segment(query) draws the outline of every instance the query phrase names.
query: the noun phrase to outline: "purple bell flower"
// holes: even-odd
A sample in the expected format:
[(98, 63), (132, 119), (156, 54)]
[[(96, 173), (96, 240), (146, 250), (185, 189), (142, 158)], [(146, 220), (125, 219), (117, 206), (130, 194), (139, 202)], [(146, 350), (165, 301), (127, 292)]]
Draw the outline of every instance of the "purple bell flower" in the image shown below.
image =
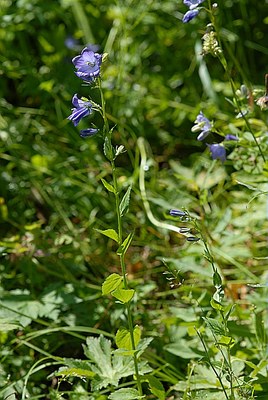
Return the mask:
[(237, 136), (230, 134), (228, 134), (226, 135), (224, 140), (231, 141), (238, 141), (239, 140)]
[(87, 47), (82, 50), (81, 54), (73, 58), (72, 61), (74, 65), (77, 70), (75, 73), (78, 77), (88, 82), (91, 82), (100, 75), (100, 68), (102, 61), (102, 55), (94, 52)]
[(192, 132), (197, 132), (201, 131), (197, 138), (198, 141), (202, 141), (203, 140), (210, 134), (212, 127), (212, 125), (210, 121), (206, 118), (202, 112), (201, 110), (194, 122), (196, 124), (191, 128)]
[(67, 118), (73, 122), (74, 126), (77, 126), (81, 119), (91, 114), (92, 112), (92, 105), (89, 101), (83, 100), (78, 98), (77, 94), (75, 94), (72, 99), (72, 103), (74, 106), (73, 110), (72, 108), (72, 114)]
[(199, 10), (197, 9), (193, 10), (190, 10), (186, 12), (182, 20), (183, 23), (187, 23), (193, 19), (199, 14)]
[(187, 6), (188, 6), (190, 10), (191, 10), (199, 6), (204, 0), (184, 0), (183, 3)]
[(81, 130), (80, 133), (80, 137), (84, 137), (83, 138), (87, 137), (91, 137), (97, 134), (99, 130), (100, 129), (94, 128), (86, 128), (88, 129)]
[(208, 145), (210, 149), (211, 155), (213, 160), (219, 159), (220, 160), (223, 162), (226, 161), (226, 149), (220, 144), (211, 144), (213, 145)]

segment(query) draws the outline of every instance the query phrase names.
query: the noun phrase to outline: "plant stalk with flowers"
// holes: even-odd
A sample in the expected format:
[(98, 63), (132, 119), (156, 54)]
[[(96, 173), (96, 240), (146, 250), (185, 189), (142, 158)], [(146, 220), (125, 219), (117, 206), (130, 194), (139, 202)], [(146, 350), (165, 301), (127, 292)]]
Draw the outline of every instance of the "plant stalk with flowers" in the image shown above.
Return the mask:
[[(266, 163), (266, 158), (263, 150), (260, 144), (260, 139), (257, 138), (246, 115), (247, 111), (242, 108), (239, 101), (238, 92), (235, 87), (235, 84), (231, 76), (230, 69), (224, 53), (220, 35), (220, 31), (218, 26), (216, 14), (215, 14), (218, 7), (217, 3), (212, 4), (211, 0), (208, 0), (208, 8), (202, 7), (198, 7), (206, 0), (184, 0), (184, 4), (189, 7), (189, 11), (184, 16), (182, 20), (183, 23), (188, 23), (197, 16), (202, 8), (206, 10), (210, 19), (210, 22), (207, 26), (207, 32), (202, 36), (203, 44), (203, 56), (210, 54), (218, 59), (226, 74), (233, 94), (233, 105), (238, 112), (237, 118), (242, 118), (246, 127), (250, 133), (255, 143), (256, 147), (263, 162)], [(210, 121), (207, 119), (201, 111), (197, 117), (192, 131), (195, 132), (199, 130), (202, 131), (197, 138), (197, 140), (204, 140), (212, 130)], [(220, 159), (223, 163), (226, 159), (226, 151), (223, 143), (219, 144), (213, 143), (215, 144), (208, 145), (213, 159)], [(266, 80), (266, 91), (265, 95), (257, 100), (257, 103), (262, 109), (267, 107), (267, 78)], [(233, 135), (226, 135), (225, 140), (229, 141), (232, 140), (240, 140), (236, 137), (235, 139)]]
[[(101, 101), (101, 106), (86, 98), (79, 99), (77, 93), (73, 97), (72, 102), (74, 106), (72, 114), (67, 118), (73, 122), (74, 126), (78, 125), (82, 118), (89, 116), (95, 111), (101, 114), (103, 121), (103, 126), (102, 131), (104, 155), (110, 162), (112, 178), (111, 184), (102, 178), (102, 182), (107, 191), (114, 195), (117, 220), (117, 229), (96, 230), (100, 233), (108, 237), (116, 242), (118, 247), (117, 254), (120, 260), (121, 274), (114, 273), (107, 277), (102, 286), (102, 295), (111, 295), (124, 306), (127, 314), (128, 329), (122, 327), (117, 331), (115, 340), (118, 348), (127, 355), (132, 354), (135, 378), (137, 385), (137, 396), (143, 397), (141, 377), (139, 366), (138, 358), (142, 351), (137, 347), (140, 342), (141, 332), (139, 326), (134, 327), (131, 302), (135, 292), (129, 285), (126, 268), (125, 255), (133, 237), (133, 232), (124, 238), (123, 229), (123, 217), (127, 213), (130, 199), (131, 187), (128, 188), (123, 196), (120, 191), (115, 161), (120, 154), (125, 151), (123, 145), (115, 149), (112, 143), (112, 136), (113, 128), (110, 129), (106, 111), (105, 97), (102, 88), (102, 82), (100, 74), (100, 68), (102, 63), (105, 59), (107, 55), (101, 55), (85, 48), (80, 55), (73, 58), (73, 63), (76, 68), (75, 74), (86, 83), (95, 84), (95, 88), (99, 90)], [(80, 137), (90, 137), (97, 134), (100, 130), (93, 126), (80, 131)]]
[[(245, 384), (236, 374), (232, 366), (233, 360), (231, 353), (231, 349), (235, 343), (232, 333), (228, 327), (228, 323), (235, 306), (233, 305), (224, 304), (224, 299), (225, 295), (222, 277), (222, 272), (219, 272), (215, 264), (214, 258), (207, 240), (202, 228), (195, 218), (192, 218), (187, 210), (171, 209), (169, 214), (177, 220), (183, 222), (187, 226), (180, 228), (182, 233), (185, 235), (188, 242), (197, 243), (202, 243), (204, 247), (204, 258), (208, 261), (212, 268), (212, 273), (213, 285), (215, 290), (210, 301), (211, 306), (214, 312), (218, 314), (218, 318), (203, 317), (204, 322), (209, 329), (213, 338), (216, 349), (221, 354), (222, 360), (221, 365), (216, 365), (211, 359), (206, 341), (201, 329), (195, 328), (197, 334), (203, 346), (206, 356), (206, 361), (214, 373), (218, 380), (226, 400), (236, 400), (235, 392), (238, 391), (243, 392), (245, 388)], [(246, 385), (247, 390), (252, 389), (250, 384)], [(171, 280), (172, 278), (167, 278)]]

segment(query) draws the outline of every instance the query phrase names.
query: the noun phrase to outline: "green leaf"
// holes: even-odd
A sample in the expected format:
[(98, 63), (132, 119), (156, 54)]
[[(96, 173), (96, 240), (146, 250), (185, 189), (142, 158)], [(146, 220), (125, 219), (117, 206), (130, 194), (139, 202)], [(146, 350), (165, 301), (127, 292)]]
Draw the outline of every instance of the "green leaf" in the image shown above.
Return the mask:
[(213, 275), (213, 283), (216, 288), (218, 288), (222, 286), (222, 280), (220, 275), (216, 270)]
[(105, 295), (109, 294), (113, 291), (117, 289), (120, 285), (122, 281), (122, 277), (119, 275), (115, 273), (112, 274), (106, 278), (102, 285), (102, 294)]
[[(117, 331), (115, 340), (118, 348), (122, 348), (128, 350), (132, 350), (132, 344), (130, 332), (125, 328), (122, 327)], [(138, 344), (140, 340), (141, 335), (141, 331), (138, 325), (136, 325), (133, 332), (135, 348)]]
[(109, 395), (108, 399), (113, 400), (127, 400), (142, 399), (143, 397), (139, 396), (139, 392), (135, 389), (130, 389), (132, 388), (126, 389), (128, 388), (122, 388), (124, 389), (120, 389)]
[[(90, 361), (85, 361), (90, 368), (95, 374), (91, 382), (91, 390), (95, 392), (110, 385), (117, 387), (120, 379), (135, 375), (135, 368), (132, 356), (127, 356), (120, 354), (120, 350), (113, 350), (111, 347), (111, 341), (101, 335), (97, 338), (93, 337), (88, 337), (86, 341), (86, 346), (83, 346), (85, 355)], [(151, 369), (146, 361), (139, 361), (139, 370), (142, 375), (151, 372)]]
[(212, 318), (207, 318), (205, 317), (203, 318), (212, 332), (213, 333), (216, 335), (225, 335), (225, 330), (223, 324), (217, 320), (216, 320)]
[(109, 161), (112, 161), (114, 158), (115, 153), (114, 150), (113, 146), (112, 146), (110, 138), (107, 136), (106, 135), (104, 142), (104, 154)]
[(112, 239), (118, 243), (119, 240), (118, 235), (116, 231), (112, 229), (101, 230), (99, 229), (94, 229), (98, 232)]
[(264, 317), (262, 312), (258, 312), (260, 313), (255, 313), (255, 325), (256, 335), (259, 342), (264, 345), (267, 343), (267, 338), (266, 329), (264, 323)]
[(137, 346), (137, 358), (145, 351), (153, 340), (153, 338), (151, 337), (146, 337), (148, 338), (141, 339)]
[(116, 193), (116, 192), (113, 186), (106, 181), (106, 180), (102, 178), (101, 180), (104, 186), (109, 192)]
[(129, 205), (130, 200), (131, 186), (129, 186), (127, 190), (120, 203), (119, 208), (121, 217), (125, 214), (127, 213)]
[(134, 234), (134, 232), (130, 233), (118, 249), (117, 252), (118, 255), (124, 255), (129, 247), (132, 241)]
[(56, 373), (53, 373), (53, 376), (70, 377), (75, 377), (92, 379), (95, 375), (95, 373), (91, 370), (90, 365), (89, 363), (84, 361), (85, 360), (71, 360), (65, 359), (65, 363), (69, 365), (68, 366), (60, 368)]
[(164, 388), (162, 384), (156, 377), (152, 376), (148, 376), (149, 386), (151, 393), (157, 397), (157, 399), (164, 400), (165, 400), (165, 392)]
[(0, 332), (2, 333), (17, 329), (19, 329), (23, 326), (17, 322), (9, 320), (11, 319), (5, 318), (0, 318)]
[(218, 339), (217, 344), (225, 347), (231, 347), (235, 344), (235, 340), (232, 337), (228, 336), (223, 336), (225, 335), (221, 336), (219, 340)]
[(217, 302), (212, 298), (210, 302), (211, 305), (213, 309), (220, 311), (223, 311), (224, 309), (224, 308), (221, 304)]
[(119, 360), (118, 356), (112, 354), (111, 341), (101, 336), (97, 338), (90, 337), (86, 339), (86, 346), (83, 346), (85, 354), (93, 364), (90, 363), (91, 368), (95, 375), (92, 381), (91, 386), (92, 391), (96, 391), (106, 387), (109, 385), (118, 386), (119, 381), (121, 378), (129, 376), (133, 374), (133, 365), (129, 365), (130, 357), (123, 357)]
[(129, 302), (132, 298), (135, 292), (133, 289), (127, 289), (129, 290), (123, 289), (118, 287), (118, 288), (111, 293), (112, 295), (113, 296), (120, 301), (120, 302), (125, 303)]

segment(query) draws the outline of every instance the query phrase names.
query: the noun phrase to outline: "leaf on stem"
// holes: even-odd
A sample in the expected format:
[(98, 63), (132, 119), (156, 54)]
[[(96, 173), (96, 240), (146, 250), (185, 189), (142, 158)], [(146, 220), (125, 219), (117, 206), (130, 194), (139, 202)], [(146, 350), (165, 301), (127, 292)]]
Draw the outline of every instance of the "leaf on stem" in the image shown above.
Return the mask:
[(151, 375), (146, 378), (148, 378), (149, 386), (151, 393), (159, 399), (161, 400), (165, 400), (166, 396), (165, 395), (165, 391), (163, 386), (161, 382), (155, 377)]
[(102, 178), (101, 180), (104, 186), (108, 191), (113, 193), (115, 194), (116, 192), (113, 186), (106, 181), (106, 180)]
[(222, 280), (220, 275), (216, 270), (213, 275), (213, 283), (216, 288), (218, 288), (222, 286)]
[(116, 231), (112, 229), (102, 230), (98, 229), (94, 229), (98, 232), (112, 239), (118, 243), (119, 241), (118, 235)]
[(117, 254), (121, 256), (125, 254), (131, 243), (134, 235), (134, 232), (130, 233), (118, 249), (117, 252)]
[[(122, 327), (117, 331), (115, 339), (117, 347), (121, 349), (132, 350), (134, 350), (133, 349), (130, 331)], [(140, 326), (136, 325), (133, 331), (135, 349), (138, 344), (140, 340), (141, 334)]]
[(119, 287), (122, 281), (122, 277), (119, 275), (115, 273), (112, 274), (106, 278), (102, 285), (102, 294), (105, 295), (109, 294), (115, 290)]
[(131, 186), (129, 186), (125, 194), (122, 199), (122, 200), (119, 206), (120, 213), (121, 217), (127, 213), (128, 212), (129, 204), (130, 200)]
[(123, 289), (119, 287), (111, 293), (113, 297), (114, 297), (122, 303), (127, 303), (133, 298), (135, 291), (132, 289)]
[(106, 135), (104, 142), (104, 154), (109, 161), (113, 161), (115, 156), (115, 152), (113, 146), (112, 146), (110, 138), (107, 136)]
[(217, 320), (216, 319), (204, 317), (203, 319), (204, 319), (212, 333), (213, 333), (216, 335), (220, 335), (224, 336), (225, 334), (225, 330), (223, 324)]

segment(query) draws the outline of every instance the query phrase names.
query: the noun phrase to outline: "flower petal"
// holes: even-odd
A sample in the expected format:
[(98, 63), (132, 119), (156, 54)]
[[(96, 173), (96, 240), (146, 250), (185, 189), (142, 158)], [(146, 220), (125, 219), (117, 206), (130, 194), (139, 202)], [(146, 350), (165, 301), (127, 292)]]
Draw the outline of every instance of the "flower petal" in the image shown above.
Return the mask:
[(226, 151), (224, 147), (222, 145), (218, 144), (211, 144), (213, 145), (209, 145), (209, 146), (211, 153), (212, 159), (216, 160), (217, 159), (221, 160), (222, 162), (226, 161)]
[(224, 140), (233, 141), (238, 141), (239, 140), (237, 136), (230, 134), (228, 134), (226, 135)]
[(199, 14), (199, 10), (197, 9), (193, 10), (189, 10), (188, 12), (186, 12), (182, 20), (183, 23), (187, 23), (197, 16)]
[(83, 137), (89, 137), (93, 136), (98, 133), (99, 129), (95, 128), (88, 128), (80, 131), (80, 136)]
[(190, 10), (194, 9), (195, 8), (205, 0), (184, 0), (183, 3), (190, 8)]

